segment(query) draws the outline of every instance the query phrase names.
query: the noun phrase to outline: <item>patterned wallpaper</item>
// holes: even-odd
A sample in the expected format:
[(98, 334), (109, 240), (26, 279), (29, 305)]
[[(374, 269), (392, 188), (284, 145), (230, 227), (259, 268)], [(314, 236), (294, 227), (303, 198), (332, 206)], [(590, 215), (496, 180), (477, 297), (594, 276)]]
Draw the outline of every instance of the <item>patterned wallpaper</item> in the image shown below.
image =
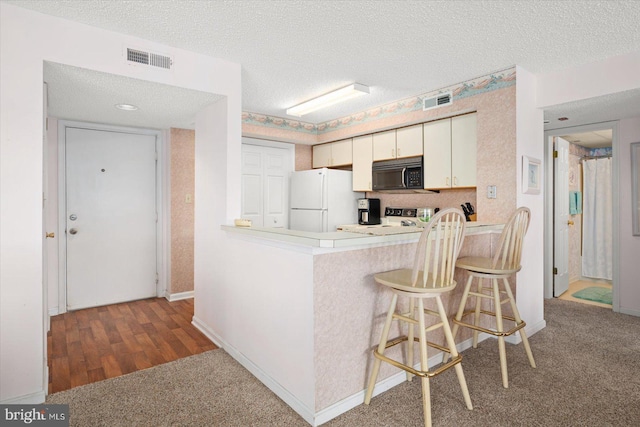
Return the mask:
[(278, 134), (282, 136), (287, 135), (292, 132), (308, 136), (315, 135), (319, 137), (317, 143), (327, 139), (320, 137), (324, 134), (361, 124), (396, 117), (402, 117), (408, 113), (418, 111), (422, 112), (422, 105), (423, 99), (447, 92), (452, 92), (453, 102), (458, 100), (514, 85), (516, 81), (516, 69), (512, 67), (467, 81), (398, 101), (351, 115), (316, 124), (301, 121), (255, 113), (247, 112), (242, 113), (243, 134), (258, 132), (260, 127), (264, 133)]
[[(194, 202), (193, 198), (195, 187), (195, 130), (171, 128), (170, 172), (171, 188), (171, 282), (167, 291), (170, 295), (194, 290)], [(187, 195), (191, 195), (191, 202), (187, 204)]]

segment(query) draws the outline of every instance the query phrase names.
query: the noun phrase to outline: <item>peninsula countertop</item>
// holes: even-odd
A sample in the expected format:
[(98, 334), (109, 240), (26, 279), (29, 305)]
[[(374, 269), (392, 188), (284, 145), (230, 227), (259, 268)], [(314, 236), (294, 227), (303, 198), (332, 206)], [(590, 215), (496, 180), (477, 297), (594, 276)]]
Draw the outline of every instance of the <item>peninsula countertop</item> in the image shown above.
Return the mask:
[[(227, 232), (240, 234), (257, 238), (311, 247), (328, 248), (342, 248), (383, 244), (393, 244), (406, 243), (418, 240), (423, 228), (417, 227), (403, 227), (401, 231), (396, 226), (394, 232), (387, 234), (380, 234), (375, 227), (370, 234), (345, 231), (323, 232), (311, 232), (279, 228), (257, 227), (240, 227), (229, 225), (221, 225), (222, 229)], [(472, 222), (467, 222), (466, 235), (474, 235), (501, 231), (505, 224), (495, 224)]]

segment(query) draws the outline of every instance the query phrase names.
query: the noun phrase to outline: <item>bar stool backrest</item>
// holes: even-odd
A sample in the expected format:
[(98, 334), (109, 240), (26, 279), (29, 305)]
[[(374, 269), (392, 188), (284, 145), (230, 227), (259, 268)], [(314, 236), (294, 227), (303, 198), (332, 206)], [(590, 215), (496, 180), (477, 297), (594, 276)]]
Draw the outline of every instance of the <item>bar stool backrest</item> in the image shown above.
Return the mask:
[(499, 270), (519, 270), (521, 266), (521, 257), (523, 240), (528, 228), (531, 213), (527, 207), (520, 207), (514, 213), (504, 228), (501, 235), (497, 249), (493, 257), (492, 268)]
[(455, 265), (465, 236), (466, 226), (465, 216), (460, 209), (450, 208), (440, 211), (426, 224), (419, 240), (412, 274), (412, 286), (433, 289), (448, 287), (455, 283), (454, 279)]

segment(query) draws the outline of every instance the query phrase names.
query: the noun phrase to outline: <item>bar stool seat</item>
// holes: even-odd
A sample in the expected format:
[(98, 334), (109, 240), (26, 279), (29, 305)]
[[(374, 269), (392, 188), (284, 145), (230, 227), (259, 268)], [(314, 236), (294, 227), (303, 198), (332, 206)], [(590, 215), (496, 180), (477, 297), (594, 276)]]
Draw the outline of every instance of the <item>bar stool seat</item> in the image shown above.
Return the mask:
[[(422, 232), (417, 248), (413, 269), (400, 269), (377, 274), (373, 276), (377, 283), (389, 288), (393, 293), (379, 344), (373, 352), (375, 358), (364, 404), (370, 404), (382, 360), (407, 372), (407, 381), (411, 381), (413, 376), (420, 376), (422, 383), (423, 410), (425, 427), (431, 426), (430, 385), (428, 380), (454, 366), (467, 408), (473, 409), (461, 363), (462, 356), (457, 352), (449, 322), (441, 297), (455, 288), (456, 284), (454, 279), (455, 263), (464, 239), (466, 224), (463, 213), (457, 209), (445, 209), (435, 215)], [(427, 346), (433, 347), (451, 356), (451, 360), (429, 370), (428, 363)], [(406, 362), (401, 362), (385, 355), (386, 350), (407, 341)], [(397, 320), (408, 326), (407, 334), (389, 341), (389, 333), (393, 320)], [(426, 333), (440, 328), (443, 330), (446, 342), (443, 346), (426, 340)], [(399, 296), (409, 297), (409, 311), (402, 313), (395, 312)], [(419, 344), (420, 354), (420, 369), (414, 369), (413, 354), (414, 341)], [(424, 299), (435, 299), (437, 310), (425, 309)], [(425, 315), (435, 316), (440, 321), (432, 325), (426, 326)], [(418, 337), (414, 336), (416, 324), (418, 328)]]
[[(507, 278), (521, 270), (520, 261), (523, 241), (527, 230), (530, 218), (530, 210), (525, 207), (518, 208), (503, 229), (497, 249), (493, 257), (464, 257), (457, 260), (456, 267), (466, 270), (469, 277), (460, 304), (458, 311), (453, 321), (454, 325), (452, 331), (454, 338), (460, 326), (473, 329), (473, 347), (477, 349), (478, 333), (483, 332), (497, 337), (498, 341), (503, 388), (508, 388), (508, 376), (506, 356), (505, 337), (519, 332), (523, 345), (531, 366), (536, 367), (532, 352), (524, 328), (526, 324), (521, 318)], [(495, 320), (495, 328), (480, 327), (480, 315), (492, 316)], [(483, 299), (491, 300), (495, 311), (481, 310), (481, 303)], [(502, 305), (508, 303), (514, 316), (507, 316), (502, 313)], [(469, 297), (475, 297), (475, 308), (465, 311), (467, 301)], [(477, 292), (471, 291), (472, 283), (474, 278), (478, 278)], [(514, 326), (506, 331), (503, 320), (513, 322)], [(466, 322), (462, 319), (473, 313), (473, 323)], [(483, 279), (489, 279), (490, 285), (483, 285)], [(499, 288), (498, 279), (502, 280), (502, 289)], [(448, 359), (446, 354), (443, 361)]]

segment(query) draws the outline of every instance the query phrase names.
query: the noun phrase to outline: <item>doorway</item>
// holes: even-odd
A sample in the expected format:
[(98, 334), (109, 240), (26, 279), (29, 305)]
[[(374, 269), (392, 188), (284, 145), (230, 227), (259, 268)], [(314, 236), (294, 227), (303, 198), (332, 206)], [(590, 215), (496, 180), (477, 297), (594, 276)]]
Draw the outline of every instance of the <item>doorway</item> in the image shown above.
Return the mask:
[(60, 121), (58, 129), (60, 146), (59, 205), (60, 255), (59, 312), (160, 296), (159, 270), (162, 241), (159, 201), (161, 193), (158, 184), (161, 174), (158, 159), (161, 132), (74, 122)]
[[(615, 149), (616, 123), (602, 123), (554, 130), (545, 132), (547, 159), (547, 226), (546, 234), (552, 243), (546, 246), (553, 248), (548, 261), (552, 267), (545, 274), (545, 298), (557, 298), (609, 307), (616, 310), (615, 261), (615, 215), (611, 206), (618, 206), (612, 199), (617, 193)], [(593, 187), (584, 181), (585, 162), (598, 161), (608, 159), (610, 171), (607, 192), (595, 198), (590, 196), (594, 193)], [(598, 239), (592, 239), (593, 203), (599, 204), (598, 209), (610, 211), (605, 231), (598, 231)], [(598, 272), (594, 274), (593, 259), (602, 260), (606, 252), (609, 258), (609, 269), (598, 267)], [(562, 149), (566, 149), (566, 159), (562, 159)], [(597, 257), (591, 256), (597, 249), (601, 251)], [(559, 164), (565, 161), (564, 169)]]

